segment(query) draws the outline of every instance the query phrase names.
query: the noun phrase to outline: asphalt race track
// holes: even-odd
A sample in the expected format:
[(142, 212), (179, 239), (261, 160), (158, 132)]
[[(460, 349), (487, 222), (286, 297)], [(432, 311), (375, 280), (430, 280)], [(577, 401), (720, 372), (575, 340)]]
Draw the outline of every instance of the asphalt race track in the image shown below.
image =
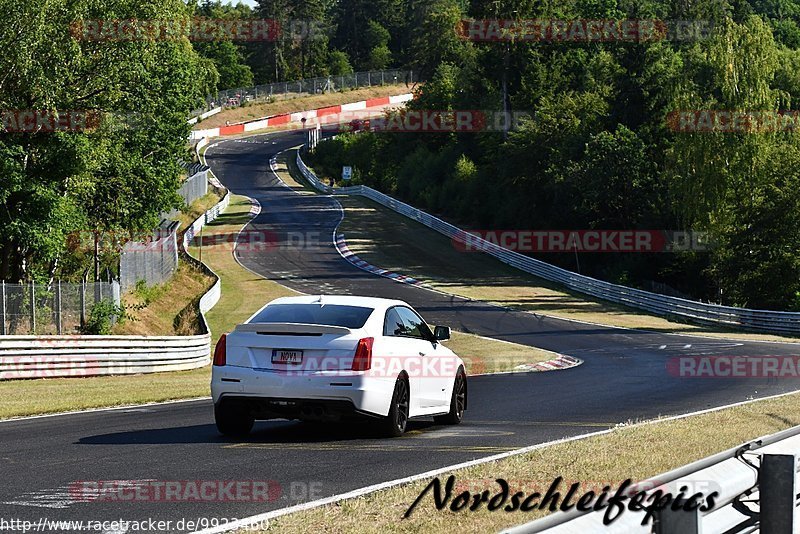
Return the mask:
[[(443, 428), (424, 421), (412, 423), (410, 433), (396, 440), (379, 439), (356, 428), (316, 426), (290, 422), (258, 422), (251, 437), (241, 443), (223, 439), (216, 432), (209, 400), (2, 422), (0, 517), (33, 521), (48, 520), (172, 520), (171, 531), (186, 531), (176, 525), (181, 519), (204, 522), (203, 518), (240, 518), (529, 445), (604, 429), (629, 420), (684, 413), (798, 389), (797, 381), (789, 379), (684, 379), (666, 373), (666, 360), (677, 355), (797, 355), (798, 346), (650, 333), (568, 322), (459, 299), (371, 275), (348, 264), (335, 250), (331, 237), (342, 215), (337, 203), (330, 197), (298, 194), (283, 186), (270, 171), (272, 155), (303, 142), (300, 131), (222, 141), (208, 150), (207, 159), (219, 179), (234, 192), (256, 198), (264, 208), (249, 229), (282, 235), (319, 235), (322, 241), (306, 247), (280, 246), (265, 252), (242, 250), (239, 259), (249, 269), (305, 293), (334, 293), (399, 298), (411, 303), (430, 323), (448, 325), (460, 330), (557, 351), (586, 360), (580, 367), (560, 372), (472, 377), (468, 410), (463, 425)], [(77, 503), (72, 487), (76, 481), (272, 480), (276, 489), (271, 502), (155, 502), (97, 500)]]

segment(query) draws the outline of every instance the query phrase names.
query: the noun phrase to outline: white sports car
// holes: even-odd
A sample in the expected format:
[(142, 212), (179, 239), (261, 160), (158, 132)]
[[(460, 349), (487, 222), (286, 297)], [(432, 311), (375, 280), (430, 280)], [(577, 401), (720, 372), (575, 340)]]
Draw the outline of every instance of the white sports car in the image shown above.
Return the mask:
[(351, 296), (303, 296), (277, 299), (269, 303), (232, 332), (221, 337), (215, 349), (211, 385), (217, 429), (225, 435), (244, 435), (250, 431), (255, 420), (280, 418), (319, 421), (329, 421), (364, 417), (374, 419), (388, 436), (398, 436), (404, 433), (409, 418), (433, 416), (437, 423), (460, 424), (467, 405), (467, 380), (463, 361), (441, 343), (450, 338), (450, 328), (437, 326), (433, 331), (411, 307), (403, 301)]

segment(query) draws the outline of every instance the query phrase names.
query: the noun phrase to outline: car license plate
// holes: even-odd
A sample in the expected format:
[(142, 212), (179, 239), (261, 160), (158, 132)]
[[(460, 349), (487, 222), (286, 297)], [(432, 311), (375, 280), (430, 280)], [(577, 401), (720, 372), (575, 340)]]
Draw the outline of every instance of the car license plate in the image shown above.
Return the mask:
[(302, 363), (303, 355), (303, 351), (299, 350), (273, 350), (272, 359), (272, 363), (291, 364), (298, 364)]

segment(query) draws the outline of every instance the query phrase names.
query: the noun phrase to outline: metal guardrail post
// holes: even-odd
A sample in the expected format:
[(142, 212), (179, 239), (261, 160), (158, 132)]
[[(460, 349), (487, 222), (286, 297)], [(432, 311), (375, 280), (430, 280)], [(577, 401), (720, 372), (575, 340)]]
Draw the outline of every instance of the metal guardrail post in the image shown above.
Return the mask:
[(86, 281), (82, 279), (81, 283), (80, 298), (80, 323), (81, 327), (84, 327), (86, 323)]
[(120, 284), (118, 280), (114, 280), (111, 285), (111, 289), (113, 297), (113, 300), (116, 306), (121, 306), (121, 291)]
[(759, 473), (760, 529), (761, 534), (793, 534), (795, 525), (795, 502), (797, 493), (796, 484), (797, 461), (795, 455), (775, 454), (764, 454), (761, 459), (761, 464)]
[(56, 312), (56, 317), (57, 335), (63, 335), (62, 318), (62, 292), (61, 281), (59, 280), (56, 286), (56, 300), (55, 304)]
[(5, 281), (2, 281), (2, 335), (7, 335), (7, 328), (6, 324), (7, 312), (7, 307), (6, 286)]
[(655, 534), (699, 534), (702, 532), (701, 523), (701, 518), (699, 509), (692, 511), (685, 511), (682, 508), (674, 512), (669, 506), (667, 508), (659, 511), (655, 517)]
[(36, 322), (35, 299), (35, 282), (31, 280), (31, 296), (30, 300), (31, 308), (31, 333), (35, 335), (36, 327)]

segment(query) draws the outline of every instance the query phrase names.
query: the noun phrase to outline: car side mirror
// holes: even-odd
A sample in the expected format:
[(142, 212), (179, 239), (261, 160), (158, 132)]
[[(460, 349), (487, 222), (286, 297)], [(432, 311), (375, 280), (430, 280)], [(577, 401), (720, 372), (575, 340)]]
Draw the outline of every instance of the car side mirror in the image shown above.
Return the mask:
[(451, 331), (450, 327), (444, 326), (435, 326), (434, 331), (434, 338), (438, 341), (446, 341), (451, 339)]

